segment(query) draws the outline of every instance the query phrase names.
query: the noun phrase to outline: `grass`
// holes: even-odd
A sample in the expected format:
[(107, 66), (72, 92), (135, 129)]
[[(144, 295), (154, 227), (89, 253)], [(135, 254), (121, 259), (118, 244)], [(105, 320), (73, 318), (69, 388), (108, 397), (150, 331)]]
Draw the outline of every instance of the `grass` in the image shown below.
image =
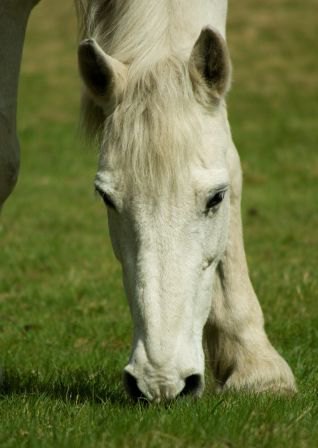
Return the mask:
[(251, 275), (266, 317), (267, 330), (274, 344), (284, 355), (294, 370), (299, 386), (299, 394), (293, 398), (239, 394), (215, 395), (209, 387), (200, 401), (180, 400), (166, 407), (133, 405), (126, 397), (121, 382), (121, 372), (129, 353), (131, 330), (130, 319), (121, 284), (120, 268), (114, 259), (107, 234), (105, 210), (92, 193), (92, 180), (96, 169), (97, 152), (84, 150), (76, 139), (79, 84), (76, 71), (76, 32), (72, 6), (63, 0), (43, 1), (34, 13), (29, 27), (22, 70), (20, 94), (19, 127), (22, 149), (22, 168), (18, 186), (5, 207), (0, 226), (0, 345), (1, 349), (0, 428), (0, 445), (4, 447), (244, 447), (313, 447), (318, 445), (318, 416), (317, 393), (318, 373), (317, 246), (318, 242), (317, 181), (318, 171), (316, 118), (318, 111), (315, 0), (279, 0), (230, 2), (229, 39), (235, 71), (233, 89), (229, 99), (229, 110), (234, 137), (240, 151), (245, 177), (243, 211), (246, 245)]

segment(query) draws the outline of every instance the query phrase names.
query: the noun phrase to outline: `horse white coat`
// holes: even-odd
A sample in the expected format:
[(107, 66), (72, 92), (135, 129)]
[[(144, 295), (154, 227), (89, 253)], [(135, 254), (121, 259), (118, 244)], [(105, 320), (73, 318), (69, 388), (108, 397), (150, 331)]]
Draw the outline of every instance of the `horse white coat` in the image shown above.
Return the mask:
[[(133, 346), (125, 377), (128, 390), (135, 397), (143, 396), (154, 401), (173, 398), (183, 393), (201, 394), (204, 384), (203, 340), (207, 346), (216, 385), (220, 390), (232, 389), (295, 391), (295, 384), (291, 369), (271, 345), (264, 331), (262, 312), (250, 282), (244, 252), (240, 217), (241, 173), (239, 158), (232, 140), (226, 113), (225, 96), (230, 84), (231, 71), (225, 36), (227, 0), (112, 0), (76, 0), (83, 27), (83, 41), (79, 48), (79, 66), (86, 88), (83, 94), (83, 121), (91, 135), (101, 141), (101, 157), (95, 184), (108, 206), (109, 225), (115, 254), (122, 263), (124, 282), (134, 324)], [(0, 7), (1, 66), (0, 77), (0, 206), (15, 185), (19, 162), (18, 142), (16, 136), (16, 104), (18, 79), (25, 28), (34, 0), (2, 0)]]
[(238, 154), (232, 140), (227, 118), (225, 96), (230, 84), (231, 70), (225, 35), (227, 0), (202, 0), (198, 1), (156, 0), (97, 0), (91, 4), (83, 0), (78, 2), (79, 16), (83, 17), (83, 40), (79, 47), (79, 68), (86, 88), (83, 94), (83, 122), (90, 134), (101, 142), (101, 157), (95, 183), (108, 208), (109, 228), (115, 254), (122, 264), (124, 284), (133, 319), (134, 331), (131, 356), (124, 373), (128, 390), (133, 396), (158, 401), (189, 393), (200, 396), (204, 382), (204, 363), (203, 342), (205, 338), (217, 387), (223, 389), (295, 391), (295, 384), (291, 370), (269, 342), (264, 330), (262, 313), (250, 281), (244, 252), (240, 217), (241, 171)]

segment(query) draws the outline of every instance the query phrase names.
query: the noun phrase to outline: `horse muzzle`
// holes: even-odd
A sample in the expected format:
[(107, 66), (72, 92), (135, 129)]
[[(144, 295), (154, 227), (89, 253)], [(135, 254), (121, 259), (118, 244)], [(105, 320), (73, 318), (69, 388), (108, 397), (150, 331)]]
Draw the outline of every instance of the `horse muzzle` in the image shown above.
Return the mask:
[(169, 374), (165, 374), (159, 371), (149, 372), (144, 372), (141, 376), (132, 365), (128, 365), (124, 371), (124, 382), (126, 390), (131, 398), (136, 401), (143, 400), (149, 402), (162, 402), (171, 401), (177, 398), (187, 396), (200, 397), (204, 388), (204, 377), (203, 372), (199, 373), (194, 371), (189, 375), (181, 376), (174, 372)]

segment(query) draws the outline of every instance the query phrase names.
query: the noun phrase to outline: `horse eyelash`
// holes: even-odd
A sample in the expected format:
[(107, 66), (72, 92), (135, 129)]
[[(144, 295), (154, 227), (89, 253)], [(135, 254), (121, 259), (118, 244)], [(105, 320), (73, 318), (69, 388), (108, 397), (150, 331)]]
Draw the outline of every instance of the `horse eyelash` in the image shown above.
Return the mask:
[(100, 188), (96, 186), (95, 187), (95, 192), (99, 194), (99, 195), (103, 200), (106, 206), (115, 210), (116, 210), (116, 208), (113, 202), (110, 198), (108, 194), (103, 190)]
[[(209, 197), (206, 204), (206, 208), (204, 213), (207, 214), (211, 211), (209, 210), (215, 209), (222, 203), (227, 190), (223, 189), (223, 190), (216, 191), (213, 195), (214, 196)], [(214, 204), (212, 204), (213, 199), (215, 199), (219, 194), (221, 198), (218, 202), (217, 202)]]

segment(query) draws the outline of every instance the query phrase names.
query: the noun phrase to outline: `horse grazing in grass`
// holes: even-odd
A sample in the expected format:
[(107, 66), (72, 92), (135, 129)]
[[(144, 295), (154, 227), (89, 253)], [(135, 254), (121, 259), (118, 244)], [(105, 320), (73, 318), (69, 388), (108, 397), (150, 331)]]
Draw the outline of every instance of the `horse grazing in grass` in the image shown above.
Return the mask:
[(204, 361), (203, 340), (206, 344), (217, 387), (222, 390), (281, 391), (295, 391), (295, 383), (291, 369), (271, 345), (264, 330), (262, 312), (249, 278), (243, 245), (240, 210), (241, 187), (242, 183), (239, 156), (233, 143), (228, 122), (225, 99), (231, 80), (231, 65), (225, 37), (227, 0), (90, 0), (77, 0), (77, 7), (82, 26), (82, 41), (79, 46), (79, 68), (85, 87), (82, 104), (83, 120), (89, 135), (100, 142), (101, 150), (95, 186), (107, 205), (109, 227), (114, 251), (122, 266), (124, 284), (132, 315), (134, 328), (131, 356), (124, 375), (127, 388), (132, 396), (158, 401), (186, 394), (200, 395), (204, 386)]
[[(264, 330), (262, 312), (249, 278), (243, 244), (240, 209), (242, 179), (239, 156), (233, 143), (228, 122), (225, 100), (231, 81), (231, 66), (225, 35), (227, 0), (75, 0), (82, 36), (78, 52), (80, 73), (84, 84), (82, 96), (82, 121), (89, 137), (100, 144), (100, 157), (95, 186), (107, 206), (110, 233), (115, 254), (122, 264), (124, 284), (131, 311), (134, 327), (131, 356), (124, 375), (127, 390), (135, 398), (143, 397), (150, 401), (168, 400), (186, 394), (200, 396), (204, 387), (204, 344), (207, 350), (216, 385), (219, 390), (237, 390), (291, 392), (296, 389), (292, 372), (287, 364), (271, 345)], [(9, 160), (16, 160), (15, 117), (16, 86), (25, 26), (33, 1), (2, 0), (7, 7), (7, 18), (0, 15), (0, 34), (4, 60), (8, 61), (4, 74), (0, 72), (0, 92), (6, 92), (4, 105), (11, 113), (1, 112), (4, 118), (0, 127), (1, 153), (9, 163), (0, 174), (8, 179), (14, 179), (16, 170)], [(16, 24), (18, 30), (13, 39), (10, 35), (10, 22)], [(12, 186), (8, 190), (0, 189), (3, 199)]]

